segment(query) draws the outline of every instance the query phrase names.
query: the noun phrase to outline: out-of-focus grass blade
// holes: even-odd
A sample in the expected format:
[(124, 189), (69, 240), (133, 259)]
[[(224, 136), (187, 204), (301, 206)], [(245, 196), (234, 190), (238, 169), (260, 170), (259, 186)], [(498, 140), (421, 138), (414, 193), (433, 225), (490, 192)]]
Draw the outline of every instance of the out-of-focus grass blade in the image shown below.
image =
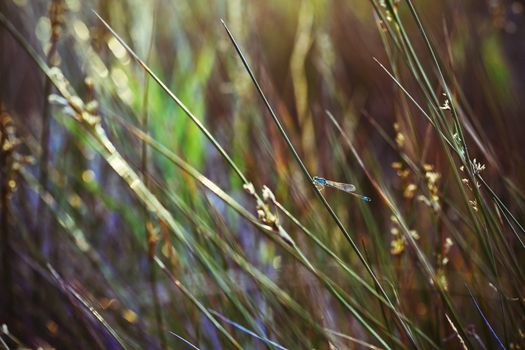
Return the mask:
[(148, 73), (154, 80), (185, 113), (199, 128), (233, 169), (245, 184), (248, 183), (247, 179), (227, 153), (213, 136), (202, 123), (190, 110), (157, 76), (138, 56), (126, 43), (99, 14), (93, 11), (95, 14), (104, 25), (128, 52)]
[(217, 312), (211, 309), (209, 309), (210, 313), (211, 313), (219, 318), (223, 321), (248, 334), (255, 338), (256, 338), (262, 341), (267, 344), (282, 350), (286, 350), (288, 349), (279, 344), (265, 337), (262, 337), (258, 335), (252, 331), (241, 325), (229, 319)]
[(474, 304), (482, 318), (485, 324), (489, 329), (492, 335), (493, 335), (501, 349), (506, 350), (506, 349), (502, 342), (489, 322), (476, 300), (467, 284), (465, 284), (465, 286)]
[(172, 331), (168, 332), (189, 346), (193, 349), (200, 350), (199, 348), (184, 338), (175, 333), (175, 332)]
[(155, 255), (154, 259), (156, 263), (166, 275), (173, 284), (201, 311), (213, 324), (227, 339), (234, 348), (239, 349), (243, 349), (240, 345), (231, 335), (227, 330), (223, 328), (213, 316), (206, 308), (203, 304), (198, 301), (195, 297), (181, 282), (181, 281), (174, 277), (161, 260)]
[(123, 349), (128, 349), (122, 338), (120, 336), (109, 324), (95, 308), (84, 298), (77, 292), (66, 284), (55, 269), (48, 263), (47, 266), (50, 272), (55, 279), (59, 284), (65, 293), (74, 297), (85, 309), (85, 311), (90, 313), (111, 335)]

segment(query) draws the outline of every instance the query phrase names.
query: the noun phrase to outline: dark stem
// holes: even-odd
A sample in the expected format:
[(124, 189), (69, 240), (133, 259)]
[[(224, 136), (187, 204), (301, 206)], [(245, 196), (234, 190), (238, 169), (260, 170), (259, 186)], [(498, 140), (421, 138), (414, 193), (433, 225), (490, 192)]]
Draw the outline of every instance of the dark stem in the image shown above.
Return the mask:
[[(1, 273), (3, 286), (5, 286), (5, 308), (7, 319), (13, 316), (12, 310), (13, 298), (11, 287), (10, 251), (9, 236), (9, 224), (8, 220), (9, 212), (8, 202), (9, 188), (9, 151), (4, 151), (4, 145), (8, 141), (7, 136), (7, 132), (4, 124), (4, 120), (0, 120), (0, 194), (1, 198), (0, 217), (0, 245), (2, 248), (2, 266)], [(0, 109), (0, 118), (3, 112)]]
[[(43, 191), (48, 191), (48, 184), (49, 162), (50, 154), (49, 150), (50, 130), (50, 112), (48, 96), (50, 95), (53, 86), (50, 79), (46, 76), (44, 88), (44, 97), (42, 113), (42, 127), (40, 136), (41, 148), (41, 152), (39, 172), (39, 183)], [(37, 246), (41, 249), (44, 256), (48, 257), (47, 245), (49, 238), (48, 236), (49, 232), (47, 225), (48, 224), (46, 207), (41, 197), (37, 205), (35, 226), (41, 229), (35, 230)], [(53, 66), (53, 58), (56, 53), (59, 34), (60, 21), (59, 17), (62, 10), (60, 0), (54, 0), (50, 6), (49, 11), (49, 16), (52, 23), (52, 34), (50, 40), (50, 46), (46, 56), (46, 62), (48, 66)]]
[[(167, 350), (167, 340), (164, 328), (164, 324), (158, 289), (158, 279), (156, 269), (154, 265), (154, 261), (156, 242), (152, 229), (151, 220), (147, 208), (143, 206), (146, 237), (149, 269), (149, 279), (150, 287), (153, 298), (154, 308), (154, 312), (159, 340), (162, 349)], [(144, 70), (144, 85), (143, 106), (141, 126), (142, 129), (147, 135), (149, 127), (148, 101), (149, 97), (149, 74)], [(148, 156), (148, 146), (145, 140), (142, 140), (141, 149), (141, 170), (142, 176), (145, 186), (149, 188), (149, 179), (147, 174), (149, 161)], [(149, 63), (153, 49), (157, 8), (154, 4), (151, 36), (146, 59), (146, 63)]]

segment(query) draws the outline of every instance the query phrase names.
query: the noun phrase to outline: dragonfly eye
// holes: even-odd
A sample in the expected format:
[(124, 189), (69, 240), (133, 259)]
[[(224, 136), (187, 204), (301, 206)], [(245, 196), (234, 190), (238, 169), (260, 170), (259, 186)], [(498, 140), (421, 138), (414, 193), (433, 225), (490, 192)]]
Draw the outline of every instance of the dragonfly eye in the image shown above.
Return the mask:
[(324, 178), (316, 176), (313, 177), (313, 182), (316, 184), (322, 185), (326, 185), (326, 180)]

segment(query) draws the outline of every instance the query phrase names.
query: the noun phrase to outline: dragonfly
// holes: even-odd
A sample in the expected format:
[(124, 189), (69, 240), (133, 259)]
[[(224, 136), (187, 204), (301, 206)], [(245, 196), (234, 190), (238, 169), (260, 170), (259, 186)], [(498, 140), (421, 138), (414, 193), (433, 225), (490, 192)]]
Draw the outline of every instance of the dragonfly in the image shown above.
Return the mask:
[(312, 180), (315, 186), (321, 191), (324, 187), (330, 187), (346, 192), (359, 198), (365, 201), (371, 202), (371, 198), (366, 196), (355, 193), (356, 188), (353, 184), (343, 183), (328, 180), (322, 177), (314, 176)]

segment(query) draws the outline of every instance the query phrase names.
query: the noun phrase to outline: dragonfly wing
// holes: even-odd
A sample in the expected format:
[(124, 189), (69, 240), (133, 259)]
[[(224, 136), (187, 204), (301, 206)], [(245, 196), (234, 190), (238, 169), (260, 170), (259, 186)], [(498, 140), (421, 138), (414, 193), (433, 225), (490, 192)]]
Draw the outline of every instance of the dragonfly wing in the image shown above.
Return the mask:
[(342, 183), (338, 182), (330, 181), (327, 180), (327, 184), (330, 186), (346, 192), (353, 192), (357, 189), (356, 188), (353, 184)]

